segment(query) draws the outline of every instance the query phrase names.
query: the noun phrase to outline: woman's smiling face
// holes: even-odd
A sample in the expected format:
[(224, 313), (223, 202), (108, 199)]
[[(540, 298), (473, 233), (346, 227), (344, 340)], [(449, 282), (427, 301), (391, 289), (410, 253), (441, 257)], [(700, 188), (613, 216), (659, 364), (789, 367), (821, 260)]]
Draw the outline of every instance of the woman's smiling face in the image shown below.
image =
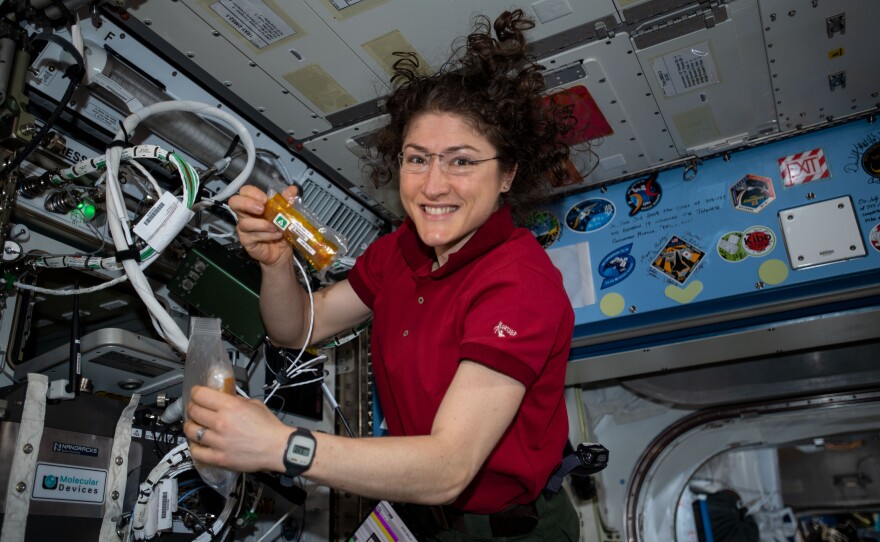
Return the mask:
[[(421, 240), (435, 250), (439, 264), (443, 265), (450, 254), (461, 248), (473, 234), (499, 207), (500, 194), (508, 190), (516, 171), (505, 173), (496, 159), (497, 150), (486, 138), (474, 130), (464, 117), (449, 113), (432, 113), (417, 115), (408, 126), (402, 151), (404, 162), (417, 162), (429, 164), (426, 172), (408, 174), (403, 167), (400, 173), (400, 198), (405, 210), (414, 223)], [(456, 165), (482, 160), (486, 161), (468, 166), (463, 174), (453, 174)], [(441, 161), (452, 166), (441, 167)]]

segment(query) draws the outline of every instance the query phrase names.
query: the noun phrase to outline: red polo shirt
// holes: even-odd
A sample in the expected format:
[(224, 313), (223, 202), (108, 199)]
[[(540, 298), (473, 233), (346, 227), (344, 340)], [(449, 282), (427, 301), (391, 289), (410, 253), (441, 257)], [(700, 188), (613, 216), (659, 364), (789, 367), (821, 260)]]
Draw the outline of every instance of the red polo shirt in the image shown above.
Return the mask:
[(435, 415), (461, 360), (472, 360), (524, 383), (526, 390), (519, 412), (475, 479), (453, 505), (469, 512), (490, 513), (533, 500), (543, 488), (552, 470), (560, 463), (569, 428), (563, 396), (564, 379), (575, 318), (559, 272), (528, 230), (515, 227), (506, 207), (493, 214), (460, 250), (450, 255), (446, 264), (433, 272), (434, 250), (422, 243), (410, 219), (394, 232), (372, 243), (347, 276), (355, 292), (373, 310), (372, 357), (374, 377), (388, 428), (391, 435), (429, 435)]

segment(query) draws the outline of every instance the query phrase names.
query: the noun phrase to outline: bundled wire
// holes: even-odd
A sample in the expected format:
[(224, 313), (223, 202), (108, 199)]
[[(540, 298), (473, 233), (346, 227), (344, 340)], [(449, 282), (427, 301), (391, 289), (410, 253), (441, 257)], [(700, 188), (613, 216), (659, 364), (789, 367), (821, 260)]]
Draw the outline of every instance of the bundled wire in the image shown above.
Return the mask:
[[(293, 260), (303, 277), (309, 299), (310, 315), (307, 334), (304, 343), (297, 356), (281, 373), (283, 376), (276, 375), (275, 381), (270, 387), (270, 391), (265, 397), (263, 401), (265, 405), (283, 385), (288, 381), (293, 378), (312, 365), (312, 359), (304, 364), (300, 363), (302, 356), (310, 343), (314, 328), (315, 313), (314, 310), (314, 298), (309, 281), (309, 277), (302, 265), (294, 255)], [(323, 380), (327, 375), (323, 373), (320, 377), (306, 382), (299, 382), (293, 385), (303, 385)], [(308, 367), (304, 366), (308, 363)]]
[[(163, 480), (176, 478), (182, 473), (194, 468), (188, 445), (185, 441), (170, 451), (149, 474), (139, 487), (137, 500), (131, 518), (129, 528), (123, 542), (143, 539), (147, 518), (147, 507), (154, 490)], [(205, 526), (206, 530), (193, 540), (195, 542), (209, 542), (231, 526), (225, 526), (241, 498), (244, 489), (241, 484), (233, 484), (232, 488), (226, 498), (224, 507), (213, 524)]]
[[(114, 142), (107, 150), (104, 158), (106, 169), (106, 199), (109, 228), (114, 245), (118, 251), (125, 253), (134, 246), (132, 231), (118, 176), (119, 167), (123, 157), (122, 144), (139, 123), (155, 114), (186, 111), (220, 119), (234, 128), (248, 155), (245, 167), (233, 181), (212, 198), (197, 203), (192, 201), (197, 192), (198, 176), (194, 171), (186, 169), (184, 203), (190, 204), (189, 209), (213, 204), (226, 199), (237, 192), (251, 174), (255, 161), (255, 150), (252, 138), (242, 123), (224, 111), (203, 103), (184, 101), (167, 101), (156, 103), (134, 112), (122, 122)], [(183, 352), (187, 351), (188, 339), (178, 325), (157, 300), (143, 272), (143, 267), (132, 259), (124, 259), (121, 265), (137, 293), (147, 307), (158, 333), (174, 347)], [(166, 237), (173, 237), (185, 226), (183, 222), (177, 231), (163, 233)], [(176, 163), (176, 159), (171, 152), (168, 156)]]

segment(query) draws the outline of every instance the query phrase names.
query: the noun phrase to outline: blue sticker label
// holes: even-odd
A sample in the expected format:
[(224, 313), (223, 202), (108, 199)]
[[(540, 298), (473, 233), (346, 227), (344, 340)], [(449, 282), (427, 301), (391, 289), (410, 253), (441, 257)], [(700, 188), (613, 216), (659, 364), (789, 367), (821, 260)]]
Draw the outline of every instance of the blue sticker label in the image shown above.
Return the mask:
[(662, 190), (657, 178), (657, 172), (647, 177), (636, 181), (629, 186), (626, 193), (627, 203), (631, 209), (628, 216), (633, 216), (642, 211), (650, 210), (658, 205), (662, 196)]
[(604, 279), (601, 285), (600, 290), (614, 285), (622, 281), (631, 275), (635, 268), (635, 258), (630, 253), (633, 245), (631, 243), (614, 250), (604, 257), (601, 261), (598, 268), (598, 272)]
[(599, 198), (593, 198), (579, 202), (571, 207), (567, 213), (565, 220), (568, 227), (574, 231), (586, 233), (596, 231), (608, 225), (614, 217), (616, 212), (614, 204), (610, 200)]

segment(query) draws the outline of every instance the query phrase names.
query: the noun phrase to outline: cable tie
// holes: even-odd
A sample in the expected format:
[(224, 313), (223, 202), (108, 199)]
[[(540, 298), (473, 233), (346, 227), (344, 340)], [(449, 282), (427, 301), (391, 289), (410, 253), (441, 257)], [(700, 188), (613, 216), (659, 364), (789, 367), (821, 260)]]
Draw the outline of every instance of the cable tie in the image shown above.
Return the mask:
[[(125, 148), (129, 146), (127, 140), (126, 141), (122, 140), (114, 140), (107, 144), (107, 149), (118, 147)], [(94, 163), (91, 167), (95, 167)]]
[(128, 249), (116, 252), (115, 257), (116, 261), (120, 263), (126, 260), (134, 260), (139, 263), (142, 262), (140, 252), (134, 245), (130, 245)]
[(282, 386), (286, 384), (292, 380), (288, 377), (285, 370), (280, 370), (276, 375), (275, 382)]
[(126, 129), (123, 121), (119, 120), (118, 122), (122, 132), (123, 132), (125, 145), (128, 147), (132, 146), (130, 142), (130, 137)]
[(223, 154), (224, 158), (229, 158), (233, 152), (240, 142), (240, 137), (236, 134), (233, 138), (229, 147), (224, 155)]

